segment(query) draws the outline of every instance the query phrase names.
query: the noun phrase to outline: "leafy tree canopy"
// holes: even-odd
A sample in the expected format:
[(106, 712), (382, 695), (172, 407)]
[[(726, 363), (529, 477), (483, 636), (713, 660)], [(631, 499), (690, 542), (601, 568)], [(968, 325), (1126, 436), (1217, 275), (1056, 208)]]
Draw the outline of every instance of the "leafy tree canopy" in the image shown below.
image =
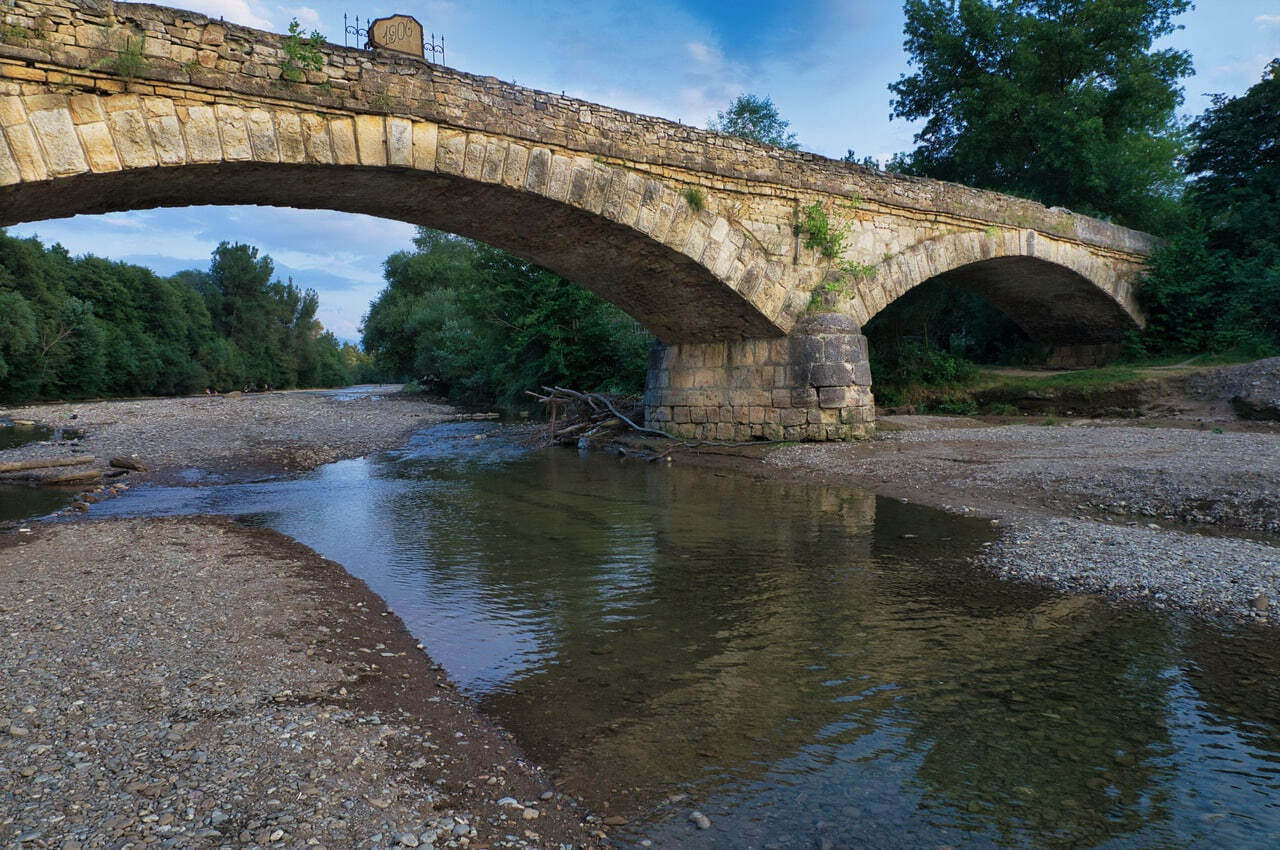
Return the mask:
[(905, 165), (912, 172), (1019, 195), (1154, 231), (1166, 228), (1182, 178), (1175, 164), (1183, 143), (1174, 112), (1183, 99), (1179, 81), (1192, 73), (1191, 58), (1184, 50), (1152, 49), (1154, 41), (1178, 28), (1172, 19), (1191, 6), (1190, 0), (906, 0), (905, 46), (917, 71), (892, 83), (894, 117), (925, 120)]
[(1148, 350), (1188, 352), (1234, 350), (1242, 354), (1261, 356), (1280, 353), (1280, 121), (1280, 59), (1273, 60), (1261, 80), (1238, 98), (1219, 97), (1191, 127), (1192, 147), (1186, 164), (1193, 179), (1186, 194), (1189, 222), (1152, 256), (1150, 274), (1138, 294), (1149, 320), (1142, 342)]
[(465, 403), (514, 405), (522, 401), (525, 391), (553, 383), (600, 391), (637, 392), (643, 388), (645, 356), (652, 339), (635, 321), (584, 289), (518, 257), (480, 243), (423, 228), (415, 240), (415, 251), (395, 253), (383, 263), (388, 284), (373, 304), (363, 324), (363, 345), (386, 372), (418, 380), (424, 387)]
[(73, 258), (59, 245), (46, 248), (34, 239), (17, 239), (0, 232), (0, 401), (108, 396), (194, 393), (210, 387), (221, 390), (246, 387), (335, 386), (371, 378), (369, 359), (351, 346), (343, 346), (314, 319), (318, 303), (315, 292), (272, 280), (271, 260), (250, 246), (222, 244), (215, 250), (209, 272), (189, 270), (165, 279), (142, 267), (89, 256)]
[(708, 129), (787, 149), (798, 149), (795, 132), (789, 132), (790, 122), (781, 117), (769, 96), (761, 97), (751, 94), (742, 94), (737, 97), (727, 109), (718, 113), (717, 118), (709, 123)]

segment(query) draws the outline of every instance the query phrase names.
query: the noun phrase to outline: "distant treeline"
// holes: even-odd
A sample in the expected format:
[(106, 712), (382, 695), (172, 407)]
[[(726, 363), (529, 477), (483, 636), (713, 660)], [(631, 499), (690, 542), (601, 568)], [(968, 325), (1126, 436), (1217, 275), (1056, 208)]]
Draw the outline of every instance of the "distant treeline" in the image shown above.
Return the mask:
[(34, 238), (17, 239), (0, 231), (0, 401), (11, 403), (41, 399), (186, 394), (211, 389), (218, 391), (345, 385), (368, 377), (369, 360), (354, 345), (342, 344), (315, 319), (318, 304), (316, 292), (274, 279), (273, 261), (248, 245), (221, 243), (213, 253), (208, 271), (190, 270), (166, 278), (142, 267), (88, 256), (73, 257), (59, 245), (47, 248)]

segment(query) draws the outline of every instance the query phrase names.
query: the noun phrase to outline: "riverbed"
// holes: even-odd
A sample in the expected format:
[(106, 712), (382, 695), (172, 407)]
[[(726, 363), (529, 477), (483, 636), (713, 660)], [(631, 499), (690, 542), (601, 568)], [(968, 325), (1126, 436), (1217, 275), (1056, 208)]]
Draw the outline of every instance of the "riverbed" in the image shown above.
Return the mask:
[[(270, 814), (362, 844), (396, 845), (400, 818), (424, 835), (451, 817), (496, 846), (582, 845), (604, 835), (620, 846), (712, 847), (1091, 846), (1273, 846), (1277, 840), (1276, 632), (1236, 585), (1276, 579), (1273, 540), (1250, 529), (1274, 504), (1275, 439), (1126, 426), (938, 429), (857, 446), (795, 448), (772, 464), (646, 464), (559, 449), (538, 451), (478, 424), (437, 425), (449, 410), (362, 393), (55, 405), (56, 420), (88, 424), (81, 440), (16, 449), (24, 455), (131, 452), (152, 463), (122, 498), (90, 506), (89, 516), (199, 512), (237, 515), (243, 524), (218, 531), (147, 518), (33, 526), (36, 539), (9, 568), (59, 581), (13, 590), (0, 619), (22, 642), (4, 649), (6, 659), (56, 652), (32, 591), (49, 611), (80, 604), (117, 562), (121, 589), (158, 581), (188, 546), (206, 560), (231, 545), (226, 576), (243, 566), (286, 576), (308, 559), (265, 531), (280, 528), (367, 581), (395, 613), (366, 612), (363, 640), (345, 650), (367, 667), (342, 669), (325, 696), (358, 721), (382, 710), (340, 700), (343, 679), (428, 681), (420, 702), (396, 702), (406, 728), (434, 729), (428, 761), (398, 751), (384, 774), (403, 784), (372, 786), (354, 774), (339, 776), (365, 800), (363, 821), (317, 820), (292, 802)], [(1196, 606), (1126, 588), (1136, 604), (1119, 605), (1012, 581), (1048, 563), (1064, 576), (1131, 576), (1133, 551), (1164, 550), (1167, 563), (1142, 563), (1144, 574), (1191, 576), (1183, 594), (1221, 585), (1227, 602)], [(249, 692), (274, 697), (271, 653), (328, 652), (323, 640), (244, 634), (234, 606), (257, 611), (252, 593), (229, 582), (222, 621)], [(150, 591), (142, 616), (105, 622), (104, 645), (131, 645), (146, 614), (197, 619), (198, 596)], [(28, 707), (47, 729), (80, 721), (58, 707), (57, 687), (26, 707), (18, 697), (37, 692), (19, 664), (5, 707), (21, 730)], [(326, 611), (358, 612), (358, 592), (334, 586), (320, 609), (272, 600), (281, 615), (326, 624)], [(448, 809), (413, 813), (378, 790), (428, 788), (448, 774)], [(364, 679), (405, 641), (424, 643), (423, 665)], [(1223, 496), (1204, 522), (1155, 509), (1207, 491)], [(484, 746), (506, 751), (487, 765), (466, 758), (484, 720), (475, 704), (502, 724)], [(549, 770), (550, 802), (533, 785), (511, 797), (506, 777), (536, 763)], [(1189, 569), (1188, 556), (1221, 562), (1218, 552), (1251, 568), (1240, 575)], [(111, 662), (103, 668), (147, 695), (146, 680)], [(37, 757), (28, 776), (0, 775), (0, 783), (52, 776)], [(210, 810), (193, 807), (191, 830), (213, 829)], [(30, 760), (43, 743), (0, 737)], [(443, 716), (434, 707), (457, 688), (462, 698)], [(235, 646), (266, 640), (268, 649), (241, 656)], [(231, 785), (253, 807), (271, 798)], [(539, 820), (520, 825), (521, 810), (539, 807)], [(1088, 496), (1121, 490), (1124, 504)], [(163, 717), (171, 697), (148, 702)], [(230, 757), (210, 744), (209, 761)]]
[[(954, 516), (825, 482), (752, 479), (730, 472), (525, 447), (490, 425), (456, 424), (421, 431), (402, 449), (328, 465), (303, 476), (199, 487), (142, 487), (104, 507), (103, 515), (233, 514), (243, 523), (277, 529), (347, 568), (387, 601), (460, 689), (507, 728), (530, 756), (553, 772), (558, 786), (613, 821), (616, 845), (676, 847), (1155, 846), (1273, 846), (1280, 838), (1280, 690), (1267, 672), (1280, 664), (1280, 638), (1267, 628), (1210, 626), (1185, 615), (1147, 611), (1002, 581), (971, 563), (997, 536), (988, 520)], [(701, 830), (689, 819), (696, 810), (711, 823)]]

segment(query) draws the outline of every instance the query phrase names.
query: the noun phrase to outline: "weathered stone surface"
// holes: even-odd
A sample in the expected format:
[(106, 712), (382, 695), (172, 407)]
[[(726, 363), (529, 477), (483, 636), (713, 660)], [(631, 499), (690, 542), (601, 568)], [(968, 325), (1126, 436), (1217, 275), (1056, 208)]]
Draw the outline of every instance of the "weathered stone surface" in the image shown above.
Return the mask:
[(53, 177), (79, 173), (89, 170), (71, 118), (70, 109), (65, 107), (55, 109), (39, 110), (29, 112), (29, 120), (43, 149), (46, 166)]

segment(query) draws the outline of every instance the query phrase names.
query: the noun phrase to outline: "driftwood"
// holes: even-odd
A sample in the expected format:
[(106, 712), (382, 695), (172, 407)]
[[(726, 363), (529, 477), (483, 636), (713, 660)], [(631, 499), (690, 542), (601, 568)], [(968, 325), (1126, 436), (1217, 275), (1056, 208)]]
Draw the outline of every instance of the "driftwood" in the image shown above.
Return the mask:
[(0, 474), (20, 472), (42, 469), (88, 465), (95, 463), (95, 458), (91, 456), (79, 456), (81, 457), (37, 459), (0, 463)]
[(620, 430), (624, 426), (640, 433), (675, 439), (671, 434), (635, 424), (643, 416), (639, 400), (634, 398), (614, 399), (599, 393), (585, 393), (560, 387), (543, 387), (543, 393), (526, 393), (547, 406), (549, 429), (553, 440), (560, 442), (576, 442), (579, 438), (595, 436), (603, 433)]
[(47, 470), (30, 470), (10, 475), (5, 479), (12, 481), (22, 481), (45, 485), (57, 485), (95, 483), (102, 481), (102, 472), (94, 467), (89, 469), (73, 469), (69, 471)]
[(127, 457), (114, 457), (109, 460), (109, 465), (114, 468), (139, 472), (146, 472), (147, 468), (145, 464), (136, 459)]

